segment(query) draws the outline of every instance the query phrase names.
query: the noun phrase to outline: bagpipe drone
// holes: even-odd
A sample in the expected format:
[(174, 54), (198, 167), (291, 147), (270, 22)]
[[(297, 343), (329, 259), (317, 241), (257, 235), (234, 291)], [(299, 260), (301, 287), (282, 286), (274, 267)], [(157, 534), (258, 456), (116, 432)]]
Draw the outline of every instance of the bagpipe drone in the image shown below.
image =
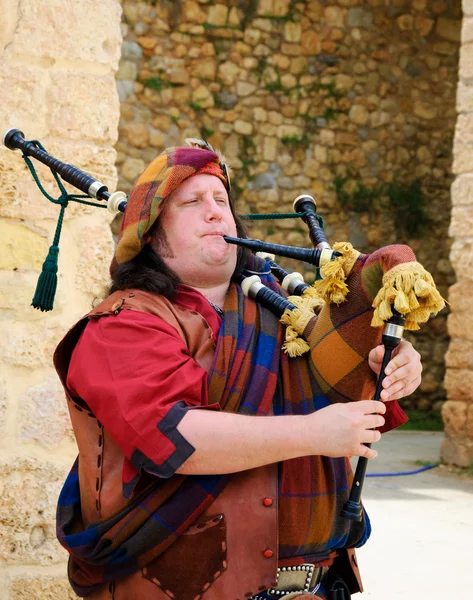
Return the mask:
[[(223, 237), (228, 243), (246, 247), (255, 252), (262, 253), (271, 272), (280, 282), (288, 297), (279, 294), (263, 284), (258, 274), (244, 272), (238, 282), (245, 294), (274, 312), (286, 327), (285, 351), (293, 357), (310, 352), (310, 369), (322, 392), (330, 402), (345, 402), (372, 398), (379, 401), (386, 367), (394, 350), (400, 343), (404, 329), (414, 330), (444, 307), (445, 303), (435, 286), (432, 276), (418, 263), (412, 250), (406, 245), (392, 245), (377, 250), (371, 254), (360, 254), (348, 243), (336, 243), (331, 248), (320, 225), (315, 202), (310, 196), (303, 195), (294, 200), (294, 212), (306, 223), (314, 248), (297, 248), (247, 239)], [(65, 208), (70, 200), (107, 208), (113, 213), (126, 211), (127, 197), (123, 192), (110, 193), (105, 185), (84, 172), (49, 155), (37, 140), (26, 141), (22, 132), (16, 129), (6, 131), (3, 142), (11, 150), (20, 150), (43, 194), (61, 206), (55, 237), (43, 266), (32, 305), (44, 311), (52, 309), (57, 282), (57, 261), (59, 237)], [(341, 516), (358, 521), (362, 519), (361, 494), (368, 459), (361, 457), (358, 462), (350, 495)], [(299, 273), (288, 273), (273, 261), (273, 254), (307, 262), (318, 268), (322, 278), (309, 285)], [(50, 167), (61, 191), (60, 199), (52, 199), (40, 184), (29, 156)], [(368, 365), (368, 353), (381, 342), (386, 348), (378, 381)], [(68, 194), (58, 176), (84, 193), (84, 197)], [(99, 200), (104, 204), (85, 202), (85, 196)]]

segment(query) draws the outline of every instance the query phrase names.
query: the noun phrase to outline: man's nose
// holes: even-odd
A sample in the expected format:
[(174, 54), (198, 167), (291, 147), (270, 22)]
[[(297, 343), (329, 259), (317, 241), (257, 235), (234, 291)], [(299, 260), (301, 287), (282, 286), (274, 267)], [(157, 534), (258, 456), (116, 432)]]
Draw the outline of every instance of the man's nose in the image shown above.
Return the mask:
[(206, 215), (207, 219), (212, 220), (221, 220), (223, 217), (223, 211), (221, 206), (216, 201), (210, 193), (206, 198)]

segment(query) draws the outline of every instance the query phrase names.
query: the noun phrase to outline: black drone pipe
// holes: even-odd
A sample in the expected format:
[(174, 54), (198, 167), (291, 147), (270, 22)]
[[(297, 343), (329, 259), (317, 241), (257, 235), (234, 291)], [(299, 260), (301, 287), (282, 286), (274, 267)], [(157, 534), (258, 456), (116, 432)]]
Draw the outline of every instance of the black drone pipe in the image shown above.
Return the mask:
[(10, 129), (5, 134), (3, 140), (4, 145), (11, 150), (21, 150), (24, 155), (33, 157), (50, 168), (57, 173), (67, 182), (89, 196), (97, 199), (107, 201), (110, 197), (107, 186), (92, 177), (74, 166), (63, 162), (55, 158), (37, 146), (34, 141), (30, 142), (25, 140), (23, 132), (17, 129)]
[(295, 199), (293, 204), (294, 212), (303, 213), (302, 219), (306, 224), (308, 226), (310, 238), (315, 248), (324, 249), (331, 249), (323, 230), (320, 226), (316, 216), (316, 209), (317, 209), (315, 200), (310, 196), (306, 195), (302, 195)]
[(279, 318), (283, 315), (286, 310), (293, 310), (297, 307), (285, 298), (281, 296), (262, 283), (258, 275), (245, 276), (244, 274), (237, 277), (237, 282), (241, 287), (244, 294), (271, 311)]
[[(382, 340), (385, 350), (375, 393), (373, 400), (381, 400), (382, 383), (385, 377), (385, 369), (391, 358), (392, 353), (401, 341), (404, 329), (405, 318), (392, 307), (393, 316), (387, 321), (383, 331)], [(361, 521), (362, 517), (362, 508), (360, 500), (368, 462), (367, 457), (359, 457), (349, 498), (346, 502), (340, 515), (350, 520)], [(366, 447), (371, 447), (371, 443), (366, 443)]]
[(309, 284), (305, 283), (302, 275), (296, 272), (290, 273), (284, 269), (274, 261), (274, 254), (263, 252), (257, 252), (257, 256), (264, 259), (269, 263), (272, 273), (278, 280), (281, 284), (281, 287), (290, 295), (302, 296), (306, 289), (311, 287)]
[(300, 248), (289, 246), (268, 243), (257, 240), (231, 237), (227, 236), (223, 236), (224, 240), (228, 243), (245, 247), (255, 252), (262, 251), (269, 252), (276, 255), (303, 261), (319, 267), (340, 256), (340, 253), (327, 249), (318, 249)]

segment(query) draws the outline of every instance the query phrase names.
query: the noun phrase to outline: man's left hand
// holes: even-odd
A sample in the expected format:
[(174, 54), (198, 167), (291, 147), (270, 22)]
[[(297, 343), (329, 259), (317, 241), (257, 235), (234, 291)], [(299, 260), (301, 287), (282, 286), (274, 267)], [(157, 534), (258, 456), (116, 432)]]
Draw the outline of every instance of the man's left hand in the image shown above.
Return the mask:
[[(408, 396), (416, 390), (421, 382), (422, 367), (420, 354), (414, 348), (411, 343), (405, 340), (401, 340), (400, 344), (393, 353), (393, 357), (388, 364), (386, 368), (386, 376), (383, 382), (383, 390), (381, 393), (381, 400), (385, 401), (396, 400)], [(375, 373), (379, 375), (384, 354), (384, 345), (379, 345), (370, 352), (368, 359), (370, 367)]]

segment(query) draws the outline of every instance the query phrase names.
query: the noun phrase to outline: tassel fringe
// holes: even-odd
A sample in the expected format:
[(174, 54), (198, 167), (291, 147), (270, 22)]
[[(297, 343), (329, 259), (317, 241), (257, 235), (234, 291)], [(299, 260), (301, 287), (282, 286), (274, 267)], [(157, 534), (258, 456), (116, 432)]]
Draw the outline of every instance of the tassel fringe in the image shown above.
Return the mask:
[(302, 296), (291, 296), (287, 299), (297, 307), (293, 311), (286, 310), (280, 319), (281, 323), (286, 324), (286, 339), (283, 348), (290, 357), (295, 357), (300, 356), (309, 351), (310, 348), (308, 344), (301, 336), (308, 324), (320, 310), (325, 302), (309, 288)]
[(374, 312), (371, 325), (375, 327), (382, 326), (392, 315), (391, 305), (399, 312), (406, 316), (405, 330), (419, 330), (419, 324), (427, 321), (431, 315), (435, 314), (445, 307), (445, 301), (438, 291), (431, 275), (422, 265), (416, 262), (411, 262), (398, 265), (384, 274), (383, 279), (383, 286), (379, 291), (373, 302)]
[(32, 302), (33, 307), (42, 311), (52, 311), (57, 285), (58, 257), (59, 251), (59, 247), (53, 244), (49, 249), (48, 255), (43, 264), (42, 271), (39, 277), (35, 293)]
[(328, 303), (332, 303), (339, 304), (345, 301), (347, 295), (349, 290), (345, 282), (346, 278), (351, 271), (360, 253), (354, 249), (350, 243), (346, 242), (340, 242), (334, 244), (332, 249), (341, 253), (341, 256), (323, 266), (320, 270), (322, 279), (315, 282), (313, 286), (319, 296)]

